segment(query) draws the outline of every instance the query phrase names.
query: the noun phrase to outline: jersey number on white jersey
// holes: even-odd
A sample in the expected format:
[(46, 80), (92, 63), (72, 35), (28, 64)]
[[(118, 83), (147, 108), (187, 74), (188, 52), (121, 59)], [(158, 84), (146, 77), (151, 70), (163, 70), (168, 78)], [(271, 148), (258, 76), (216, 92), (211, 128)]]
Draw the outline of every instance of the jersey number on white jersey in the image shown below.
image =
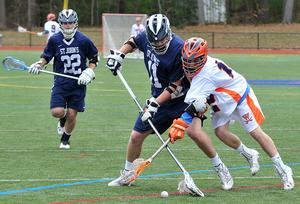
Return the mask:
[(216, 63), (219, 69), (224, 71), (225, 72), (232, 78), (234, 78), (234, 75), (233, 77), (232, 71), (228, 66), (221, 62), (216, 61)]
[(51, 33), (55, 34), (56, 32), (56, 26), (55, 25), (51, 25)]

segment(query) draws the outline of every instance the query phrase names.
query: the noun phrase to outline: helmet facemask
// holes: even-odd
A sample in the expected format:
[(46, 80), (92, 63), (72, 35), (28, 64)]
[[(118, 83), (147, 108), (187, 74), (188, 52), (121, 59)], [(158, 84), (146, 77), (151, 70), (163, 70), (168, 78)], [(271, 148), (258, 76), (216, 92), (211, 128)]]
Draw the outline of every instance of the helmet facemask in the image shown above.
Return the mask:
[(77, 15), (75, 11), (71, 9), (66, 9), (59, 13), (59, 17), (58, 21), (60, 26), (61, 31), (65, 39), (69, 40), (69, 39), (73, 38), (77, 30), (78, 26), (78, 19)]
[(204, 66), (207, 60), (207, 48), (208, 46), (206, 41), (200, 38), (191, 38), (187, 40), (186, 40), (184, 44), (184, 48), (182, 50), (182, 56), (181, 58), (184, 71), (187, 77), (192, 78), (199, 73)]

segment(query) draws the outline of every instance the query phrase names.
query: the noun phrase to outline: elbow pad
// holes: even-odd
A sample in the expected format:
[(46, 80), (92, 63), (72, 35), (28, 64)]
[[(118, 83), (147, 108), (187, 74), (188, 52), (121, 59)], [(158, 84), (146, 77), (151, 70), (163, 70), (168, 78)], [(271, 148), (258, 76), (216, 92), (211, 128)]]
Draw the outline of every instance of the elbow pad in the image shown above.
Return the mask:
[(99, 57), (100, 56), (97, 55), (93, 56), (90, 60), (89, 58), (89, 63), (92, 63), (96, 65), (97, 66), (99, 61), (100, 61)]

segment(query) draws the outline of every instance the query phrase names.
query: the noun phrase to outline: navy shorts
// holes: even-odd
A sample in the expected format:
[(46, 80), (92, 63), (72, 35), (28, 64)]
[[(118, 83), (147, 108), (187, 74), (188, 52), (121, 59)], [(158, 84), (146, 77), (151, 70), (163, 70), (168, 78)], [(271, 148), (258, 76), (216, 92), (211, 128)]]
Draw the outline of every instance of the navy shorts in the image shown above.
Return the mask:
[[(160, 134), (164, 133), (171, 125), (173, 122), (173, 120), (179, 118), (184, 111), (188, 105), (188, 104), (184, 103), (184, 97), (180, 97), (182, 98), (175, 99), (165, 104), (164, 104), (160, 107), (152, 120), (153, 124)], [(152, 129), (148, 122), (142, 122), (141, 117), (141, 113), (137, 118), (133, 129), (138, 132), (144, 132)]]
[(64, 89), (63, 87), (59, 86), (54, 86), (52, 89), (51, 95), (50, 106), (51, 110), (53, 108), (61, 107), (66, 108), (71, 108), (76, 110), (79, 112), (83, 112), (85, 109), (85, 101), (84, 101), (86, 94), (86, 87), (84, 86), (72, 89)]

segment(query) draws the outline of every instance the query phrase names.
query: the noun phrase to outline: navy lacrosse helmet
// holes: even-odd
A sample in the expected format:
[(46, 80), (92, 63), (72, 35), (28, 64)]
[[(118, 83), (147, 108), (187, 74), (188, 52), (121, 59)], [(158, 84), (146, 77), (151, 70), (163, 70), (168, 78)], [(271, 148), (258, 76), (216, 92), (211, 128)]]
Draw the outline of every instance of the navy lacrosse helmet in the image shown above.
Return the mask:
[(168, 19), (165, 15), (161, 14), (154, 14), (147, 19), (146, 25), (146, 29), (147, 39), (156, 53), (160, 55), (166, 53), (167, 50), (169, 46), (170, 42), (172, 38), (172, 33), (170, 28), (170, 24)]
[[(58, 23), (59, 21), (60, 28), (63, 34), (65, 39), (72, 39), (75, 34), (77, 30), (78, 26), (78, 19), (77, 14), (74, 10), (70, 9), (63, 9), (59, 14)], [(67, 29), (62, 26), (65, 24), (71, 24), (74, 23), (74, 26), (71, 28), (70, 28)]]

